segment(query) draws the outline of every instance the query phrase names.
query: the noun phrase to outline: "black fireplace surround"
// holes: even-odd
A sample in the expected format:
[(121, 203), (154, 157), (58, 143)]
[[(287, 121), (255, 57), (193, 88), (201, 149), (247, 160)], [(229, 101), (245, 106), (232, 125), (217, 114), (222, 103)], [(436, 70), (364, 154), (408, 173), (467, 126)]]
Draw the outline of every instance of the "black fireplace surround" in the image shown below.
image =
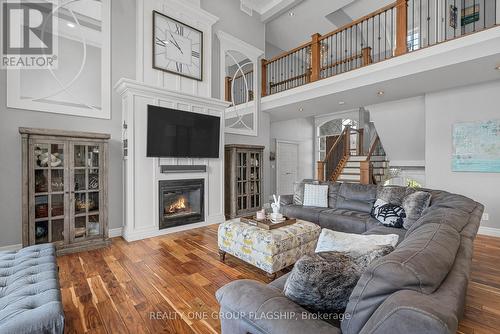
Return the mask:
[(159, 180), (159, 228), (161, 229), (204, 221), (204, 179), (188, 179), (184, 180)]

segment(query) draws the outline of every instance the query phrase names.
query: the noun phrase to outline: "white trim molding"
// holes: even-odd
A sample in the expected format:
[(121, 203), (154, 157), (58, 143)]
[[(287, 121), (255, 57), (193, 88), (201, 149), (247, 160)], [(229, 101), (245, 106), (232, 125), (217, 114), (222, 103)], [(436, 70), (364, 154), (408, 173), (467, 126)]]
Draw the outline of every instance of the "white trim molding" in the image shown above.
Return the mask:
[[(49, 96), (25, 96), (27, 92), (23, 92), (21, 88), (23, 85), (21, 73), (27, 69), (10, 69), (6, 71), (7, 81), (6, 89), (7, 95), (7, 107), (45, 112), (101, 119), (111, 119), (111, 0), (101, 0), (101, 26), (100, 41), (92, 41), (92, 38), (85, 39), (89, 36), (75, 37), (67, 34), (62, 31), (58, 31), (57, 37), (64, 37), (88, 47), (89, 46), (98, 47), (101, 49), (100, 56), (100, 91), (98, 92), (100, 96), (100, 105), (94, 106), (90, 101), (86, 101), (79, 95), (78, 90), (72, 85), (77, 83), (80, 74), (90, 70), (95, 71), (95, 68), (88, 68), (91, 66), (87, 60), (88, 54), (83, 52), (81, 57), (83, 57), (81, 71), (71, 80), (59, 78), (53, 73), (54, 78), (52, 82), (60, 86)], [(50, 100), (54, 97), (69, 95), (69, 98), (64, 98), (64, 100)], [(61, 60), (59, 60), (59, 67), (56, 71), (61, 71)], [(96, 90), (98, 88), (90, 86), (87, 88)], [(65, 2), (65, 4), (73, 3), (73, 1)], [(79, 27), (78, 29), (83, 31), (83, 27)], [(61, 57), (59, 53), (55, 56)], [(81, 61), (77, 58), (76, 62)], [(78, 53), (79, 49), (75, 51)]]
[[(203, 97), (163, 88), (128, 79), (120, 79), (114, 88), (122, 98), (122, 118), (127, 127), (127, 131), (123, 139), (128, 141), (128, 155), (124, 162), (124, 216), (123, 237), (128, 241), (136, 240), (217, 223), (224, 221), (224, 148), (223, 113), (228, 104), (227, 102), (207, 97)], [(147, 105), (172, 108), (188, 112), (206, 114), (220, 117), (219, 157), (211, 159), (187, 158), (146, 158), (147, 124)], [(187, 225), (177, 228), (159, 229), (159, 205), (158, 201), (159, 183), (162, 180), (194, 179), (204, 179), (205, 183), (204, 199), (205, 209), (205, 220), (199, 223)], [(171, 174), (162, 174), (160, 165), (207, 165), (207, 172), (187, 172)]]
[[(226, 75), (227, 59), (232, 58), (229, 65), (237, 66), (238, 68), (234, 75), (243, 75), (243, 67), (248, 68), (244, 65), (238, 64), (239, 59), (235, 59), (233, 53), (237, 53), (247, 57), (252, 64), (253, 78), (253, 86), (248, 88), (254, 92), (254, 100), (250, 102), (247, 93), (247, 102), (227, 108), (224, 114), (225, 120), (236, 119), (234, 124), (243, 123), (245, 127), (224, 126), (224, 132), (229, 133), (243, 135), (257, 136), (258, 134), (260, 103), (261, 92), (260, 94), (259, 58), (264, 55), (264, 51), (257, 48), (241, 40), (226, 32), (219, 30), (216, 34), (220, 43), (220, 53), (219, 57), (220, 63), (220, 75), (219, 79), (221, 95), (225, 95)], [(252, 115), (252, 127), (243, 122), (243, 117), (247, 115)], [(221, 96), (222, 99), (225, 97)]]
[(495, 228), (483, 226), (480, 226), (478, 232), (478, 234), (490, 236), (496, 237), (500, 237), (500, 228)]
[(123, 235), (123, 227), (118, 227), (120, 228), (109, 229), (108, 232), (108, 236), (109, 238), (120, 237)]
[(0, 248), (0, 252), (3, 251), (17, 251), (21, 249), (22, 248), (22, 244), (12, 244), (14, 245), (1, 246)]

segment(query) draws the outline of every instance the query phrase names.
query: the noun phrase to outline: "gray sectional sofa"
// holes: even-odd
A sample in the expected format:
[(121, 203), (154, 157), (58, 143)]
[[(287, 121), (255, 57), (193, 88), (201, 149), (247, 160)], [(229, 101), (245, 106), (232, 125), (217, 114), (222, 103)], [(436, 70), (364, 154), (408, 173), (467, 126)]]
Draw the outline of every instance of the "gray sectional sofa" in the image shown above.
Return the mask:
[(311, 313), (289, 299), (282, 293), (287, 274), (267, 285), (253, 280), (238, 280), (228, 284), (217, 291), (217, 298), (221, 306), (222, 317), (221, 322), (223, 333), (239, 334), (282, 333), (290, 334), (297, 333), (393, 334), (410, 333), (455, 333), (463, 312), (472, 256), (473, 242), (479, 226), (484, 206), (468, 198), (443, 191), (425, 189), (432, 194), (430, 206), (424, 211), (420, 219), (407, 230), (385, 227), (370, 217), (370, 211), (377, 194), (377, 186), (371, 185), (345, 184), (332, 183), (329, 187), (329, 208), (306, 207), (293, 204), (293, 196), (282, 196), (282, 210), (285, 215), (315, 222), (322, 227), (338, 231), (362, 234), (385, 234), (394, 233), (400, 236), (399, 244), (393, 252), (371, 264), (363, 274), (352, 293), (341, 321)]

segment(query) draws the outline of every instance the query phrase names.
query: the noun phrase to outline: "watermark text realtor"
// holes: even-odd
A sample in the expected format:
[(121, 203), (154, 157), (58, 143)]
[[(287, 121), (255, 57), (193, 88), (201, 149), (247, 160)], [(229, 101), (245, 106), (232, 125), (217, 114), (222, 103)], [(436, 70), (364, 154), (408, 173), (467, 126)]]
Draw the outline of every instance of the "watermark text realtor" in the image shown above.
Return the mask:
[(52, 2), (43, 1), (41, 2), (37, 1), (3, 0), (1, 3), (1, 14), (2, 22), (1, 26), (2, 50), (0, 67), (10, 69), (42, 69), (55, 68), (57, 65), (57, 56), (55, 53), (58, 39), (53, 36), (56, 28), (56, 22), (54, 12), (55, 6)]

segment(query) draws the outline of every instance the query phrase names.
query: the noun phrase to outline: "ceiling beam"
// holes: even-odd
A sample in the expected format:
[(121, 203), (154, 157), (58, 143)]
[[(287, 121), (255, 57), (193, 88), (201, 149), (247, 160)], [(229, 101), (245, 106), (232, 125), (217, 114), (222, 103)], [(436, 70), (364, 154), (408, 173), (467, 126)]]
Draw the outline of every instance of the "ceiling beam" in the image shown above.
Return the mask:
[(304, 0), (273, 0), (275, 1), (270, 1), (268, 5), (262, 7), (260, 12), (261, 16), (261, 21), (265, 23), (269, 22), (283, 14), (296, 6)]

